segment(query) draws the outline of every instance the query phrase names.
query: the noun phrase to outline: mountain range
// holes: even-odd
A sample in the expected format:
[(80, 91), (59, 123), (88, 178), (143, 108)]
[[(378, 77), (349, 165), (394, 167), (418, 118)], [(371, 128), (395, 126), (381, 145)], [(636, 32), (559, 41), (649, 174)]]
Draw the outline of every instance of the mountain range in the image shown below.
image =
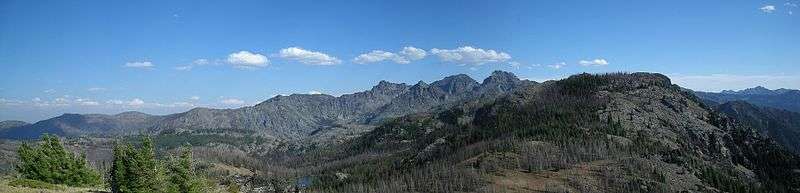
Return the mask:
[(734, 119), (744, 126), (755, 129), (765, 136), (768, 136), (788, 149), (793, 152), (800, 155), (800, 113), (775, 108), (765, 107), (761, 107), (742, 101), (731, 101), (719, 105), (715, 107), (716, 110)]
[[(797, 153), (799, 113), (751, 104), (745, 101), (727, 101), (720, 104), (704, 95), (681, 88), (664, 75), (653, 73), (577, 74), (561, 80), (538, 83), (520, 79), (508, 72), (497, 71), (481, 82), (464, 75), (449, 76), (431, 83), (421, 82), (411, 85), (382, 81), (369, 90), (337, 97), (323, 94), (298, 94), (274, 97), (256, 105), (234, 109), (197, 108), (181, 113), (159, 116), (130, 112), (114, 115), (68, 114), (30, 124), (22, 122), (3, 122), (0, 137), (26, 140), (48, 132), (64, 136), (126, 136), (148, 133), (163, 151), (189, 143), (198, 158), (242, 173), (214, 172), (219, 179), (235, 182), (244, 190), (271, 190), (278, 192), (301, 181), (310, 183), (311, 192), (794, 192), (800, 191), (800, 158)], [(739, 94), (730, 93), (721, 95), (764, 96), (783, 96), (794, 92), (755, 89)], [(272, 151), (291, 149), (274, 141), (311, 142), (297, 151)], [(109, 145), (108, 140), (88, 137), (76, 141), (87, 140), (86, 144)]]
[[(335, 179), (338, 174), (352, 175), (355, 182), (338, 183), (334, 180), (325, 192), (379, 192), (383, 191), (412, 192), (700, 192), (800, 192), (800, 159), (769, 138), (762, 136), (762, 132), (786, 132), (770, 124), (795, 118), (779, 119), (762, 124), (749, 124), (737, 119), (749, 116), (728, 116), (705, 104), (691, 92), (674, 85), (666, 76), (650, 73), (616, 74), (578, 74), (562, 80), (546, 82), (516, 89), (508, 94), (492, 100), (470, 100), (448, 107), (405, 116), (386, 122), (356, 138), (339, 145), (323, 148), (282, 164), (314, 170), (314, 179)], [(722, 112), (740, 108), (732, 103), (718, 107)], [(771, 110), (755, 109), (746, 111), (762, 112)], [(753, 115), (761, 120), (763, 115)]]
[(712, 92), (695, 92), (695, 95), (709, 102), (715, 103), (714, 105), (732, 101), (743, 101), (760, 106), (789, 110), (789, 111), (800, 112), (800, 90), (786, 89), (781, 88), (781, 89), (772, 90), (759, 86), (746, 89), (740, 91), (724, 90), (718, 93)]
[(511, 73), (496, 71), (480, 83), (468, 76), (462, 74), (447, 77), (429, 84), (421, 81), (413, 85), (393, 83), (381, 81), (370, 90), (335, 97), (323, 94), (294, 94), (287, 96), (277, 96), (256, 105), (234, 109), (221, 109), (197, 108), (181, 113), (160, 116), (150, 115), (138, 112), (127, 112), (114, 115), (90, 114), (66, 114), (32, 124), (15, 124), (9, 121), (7, 128), (0, 130), (0, 138), (27, 139), (39, 137), (43, 132), (65, 136), (96, 135), (126, 135), (142, 133), (175, 133), (191, 131), (218, 130), (247, 131), (262, 137), (283, 140), (298, 140), (306, 138), (313, 134), (322, 135), (326, 132), (332, 132), (353, 127), (376, 125), (386, 119), (424, 111), (444, 105), (452, 104), (458, 101), (480, 98), (494, 98), (518, 88), (538, 83), (526, 80), (521, 80)]

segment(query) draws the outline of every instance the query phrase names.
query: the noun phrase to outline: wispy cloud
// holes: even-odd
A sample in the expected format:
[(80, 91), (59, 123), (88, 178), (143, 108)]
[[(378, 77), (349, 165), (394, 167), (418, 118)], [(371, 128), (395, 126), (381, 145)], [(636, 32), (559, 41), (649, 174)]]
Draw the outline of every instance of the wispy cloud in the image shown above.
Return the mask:
[(604, 59), (600, 58), (592, 60), (581, 60), (578, 62), (580, 65), (587, 66), (604, 66), (609, 64), (609, 62)]
[(220, 101), (220, 103), (228, 105), (241, 105), (245, 103), (245, 101), (239, 99), (233, 98), (227, 98), (229, 99), (224, 99)]
[(192, 63), (184, 65), (174, 67), (175, 70), (184, 71), (188, 71), (193, 69), (194, 67), (208, 65), (212, 62), (207, 59), (197, 59), (192, 62)]
[(777, 8), (773, 5), (766, 5), (758, 9), (765, 13), (773, 13), (776, 9)]
[(485, 49), (477, 48), (469, 46), (465, 46), (454, 49), (442, 49), (434, 48), (430, 50), (430, 53), (437, 56), (441, 60), (445, 62), (449, 62), (461, 64), (481, 65), (487, 63), (500, 62), (504, 62), (512, 58), (510, 55), (504, 52), (497, 51), (489, 49)]
[(560, 63), (556, 63), (548, 65), (547, 66), (554, 69), (559, 69), (567, 65), (565, 62), (558, 62)]
[(306, 50), (302, 48), (298, 47), (291, 47), (285, 48), (280, 50), (279, 55), (280, 57), (288, 60), (292, 60), (297, 61), (304, 64), (313, 65), (336, 65), (342, 62), (337, 58), (321, 52)]
[(87, 89), (87, 91), (92, 92), (98, 92), (107, 90), (106, 88), (98, 87), (91, 87)]
[(134, 98), (136, 99), (133, 99), (127, 103), (130, 106), (140, 106), (145, 104), (146, 103), (142, 100), (138, 98)]
[(175, 70), (184, 71), (188, 71), (193, 69), (195, 67), (190, 65), (189, 65), (186, 65), (182, 66), (178, 66), (174, 67)]
[(154, 67), (155, 66), (152, 62), (148, 61), (138, 61), (134, 62), (129, 62), (125, 63), (124, 67), (133, 68), (149, 69)]

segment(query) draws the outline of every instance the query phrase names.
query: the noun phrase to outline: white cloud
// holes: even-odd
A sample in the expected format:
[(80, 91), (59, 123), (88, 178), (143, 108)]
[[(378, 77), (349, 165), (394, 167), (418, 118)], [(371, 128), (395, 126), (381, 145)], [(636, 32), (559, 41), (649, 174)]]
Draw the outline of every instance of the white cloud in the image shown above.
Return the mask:
[(142, 100), (138, 98), (134, 98), (134, 99), (128, 102), (127, 105), (132, 106), (140, 106), (145, 104), (146, 103)]
[(381, 50), (374, 50), (368, 53), (362, 54), (353, 59), (354, 62), (360, 64), (374, 63), (389, 60), (399, 64), (407, 64), (414, 60), (418, 60), (422, 59), (427, 55), (426, 51), (418, 48), (407, 46), (402, 49), (399, 53), (394, 53)]
[(581, 60), (578, 62), (580, 65), (587, 66), (604, 66), (610, 64), (605, 59), (599, 58), (598, 59), (590, 60)]
[(68, 99), (61, 97), (57, 98), (55, 98), (54, 101), (55, 103), (64, 104), (68, 103), (69, 101)]
[(561, 62), (559, 63), (558, 63), (547, 65), (548, 67), (556, 69), (559, 69), (567, 65), (566, 64), (565, 62)]
[(171, 107), (194, 107), (195, 105), (195, 104), (187, 102), (175, 102), (168, 106)]
[(87, 91), (91, 92), (95, 92), (104, 91), (106, 90), (106, 88), (96, 87), (90, 87), (92, 88), (88, 88)]
[(409, 46), (407, 46), (403, 48), (403, 49), (399, 54), (410, 60), (418, 60), (422, 59), (427, 56), (427, 52), (425, 50)]
[(197, 59), (193, 61), (192, 64), (195, 65), (205, 65), (210, 64), (209, 60), (205, 59)]
[[(197, 66), (201, 66), (211, 64), (211, 60), (210, 62), (208, 59), (204, 59), (200, 58), (202, 59), (197, 59), (195, 60), (190, 64), (179, 66), (174, 67), (175, 70), (183, 71), (187, 71), (191, 70), (195, 67)], [(230, 56), (229, 57), (230, 59)], [(268, 60), (267, 61), (268, 63)]]
[(45, 90), (42, 92), (50, 94), (50, 93), (54, 93), (57, 92), (53, 89), (49, 89)]
[(769, 88), (790, 88), (797, 89), (800, 84), (800, 75), (743, 75), (721, 74), (713, 74), (709, 75), (668, 75), (674, 83), (686, 88), (701, 91), (712, 91), (717, 92), (723, 90), (739, 90), (759, 86), (763, 86)]
[(154, 67), (154, 66), (155, 65), (148, 61), (143, 61), (139, 62), (127, 62), (124, 66), (124, 67), (135, 68), (141, 68), (148, 69)]
[(20, 105), (24, 103), (23, 101), (16, 100), (10, 99), (0, 98), (0, 105)]
[(512, 62), (508, 62), (508, 64), (511, 68), (518, 69), (523, 68), (532, 69), (536, 67), (540, 67), (542, 65), (540, 64), (526, 64), (516, 61), (510, 61)]
[(227, 59), (227, 62), (237, 67), (248, 68), (255, 68), (264, 67), (268, 65), (269, 61), (267, 57), (263, 55), (255, 53), (252, 53), (248, 51), (238, 51), (240, 52), (230, 53)]
[(124, 103), (124, 101), (118, 100), (109, 100), (105, 102), (108, 104), (119, 105), (125, 104)]
[(97, 106), (101, 103), (94, 101), (83, 101), (79, 103), (82, 105), (89, 106)]
[(192, 70), (194, 66), (190, 65), (186, 65), (184, 66), (178, 66), (173, 68), (176, 70), (183, 71), (187, 71)]
[(232, 105), (240, 105), (246, 103), (242, 100), (233, 98), (228, 98), (230, 99), (226, 99), (219, 101), (223, 104)]
[(279, 55), (282, 58), (290, 60), (294, 60), (304, 64), (315, 65), (333, 65), (341, 63), (341, 60), (335, 57), (333, 57), (327, 54), (315, 51), (306, 50), (302, 48), (298, 47), (291, 47), (285, 48), (280, 50)]
[(192, 100), (196, 100), (195, 101), (200, 99), (200, 97), (198, 96), (192, 96), (188, 99)]
[(314, 90), (310, 91), (307, 93), (311, 95), (324, 94), (322, 92)]
[(390, 60), (394, 61), (395, 63), (404, 64), (410, 63), (410, 61), (398, 55), (393, 53), (380, 50), (374, 50), (372, 51), (358, 56), (353, 60), (355, 63), (362, 64), (381, 62), (381, 61)]
[(771, 13), (775, 11), (776, 9), (774, 5), (766, 5), (764, 6), (760, 8), (759, 8), (762, 12), (767, 13)]
[(462, 64), (467, 64), (480, 65), (485, 63), (496, 62), (503, 62), (512, 59), (510, 55), (506, 53), (493, 50), (487, 50), (466, 46), (453, 49), (441, 49), (433, 48), (430, 52), (440, 58), (440, 60), (447, 62), (452, 62)]

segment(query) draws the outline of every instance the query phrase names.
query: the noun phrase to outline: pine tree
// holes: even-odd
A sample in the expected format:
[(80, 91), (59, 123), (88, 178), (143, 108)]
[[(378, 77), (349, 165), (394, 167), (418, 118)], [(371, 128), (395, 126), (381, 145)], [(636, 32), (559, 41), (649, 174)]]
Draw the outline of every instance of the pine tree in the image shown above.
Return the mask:
[(142, 139), (142, 148), (136, 149), (129, 144), (117, 144), (114, 149), (112, 167), (109, 175), (110, 177), (109, 182), (112, 192), (119, 193), (129, 193), (152, 192), (162, 192), (163, 182), (160, 177), (162, 175), (158, 160), (155, 159), (154, 147), (150, 138), (146, 137)]
[(169, 173), (169, 180), (172, 184), (171, 189), (178, 189), (174, 192), (187, 193), (199, 193), (204, 192), (204, 183), (202, 179), (196, 175), (193, 166), (192, 161), (193, 163), (190, 146), (185, 146), (180, 149), (178, 157), (174, 156), (171, 156), (168, 163)]
[(152, 140), (148, 137), (143, 138), (141, 148), (137, 149), (129, 144), (119, 144), (114, 147), (114, 161), (109, 175), (110, 177), (109, 182), (112, 192), (117, 193), (148, 193), (152, 192), (167, 193), (198, 193), (205, 192), (205, 182), (194, 173), (192, 162), (191, 152), (189, 147), (184, 147), (180, 149), (179, 156), (171, 155), (169, 159), (163, 163), (156, 158)]
[(18, 154), (21, 162), (16, 168), (23, 178), (37, 180), (54, 184), (63, 184), (71, 186), (88, 186), (100, 184), (100, 175), (95, 171), (89, 168), (84, 154), (78, 156), (66, 150), (57, 137), (50, 135), (43, 135), (38, 146), (32, 147), (25, 144), (21, 145), (18, 150)]

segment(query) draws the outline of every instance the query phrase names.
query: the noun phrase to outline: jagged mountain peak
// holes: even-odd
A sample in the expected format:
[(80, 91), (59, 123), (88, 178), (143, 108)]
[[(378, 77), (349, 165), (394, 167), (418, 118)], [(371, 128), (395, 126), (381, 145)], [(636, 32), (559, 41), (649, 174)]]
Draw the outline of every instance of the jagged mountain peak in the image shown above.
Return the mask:
[(477, 81), (468, 76), (464, 74), (457, 74), (459, 75), (448, 76), (441, 80), (433, 82), (431, 85), (438, 87), (444, 91), (451, 94), (456, 94), (470, 92), (474, 90), (478, 85)]
[(502, 71), (497, 70), (499, 71), (493, 71), (491, 75), (485, 79), (484, 78), (483, 84), (492, 84), (501, 83), (516, 82), (520, 81), (517, 77), (517, 76), (510, 72)]
[(422, 88), (426, 88), (429, 87), (429, 83), (428, 85), (427, 83), (423, 81), (418, 81), (414, 86), (413, 84), (412, 89), (414, 88), (418, 89)]
[(381, 80), (377, 85), (373, 86), (371, 90), (374, 91), (381, 92), (392, 91), (403, 90), (407, 88), (409, 86), (404, 83), (394, 83), (383, 80)]

